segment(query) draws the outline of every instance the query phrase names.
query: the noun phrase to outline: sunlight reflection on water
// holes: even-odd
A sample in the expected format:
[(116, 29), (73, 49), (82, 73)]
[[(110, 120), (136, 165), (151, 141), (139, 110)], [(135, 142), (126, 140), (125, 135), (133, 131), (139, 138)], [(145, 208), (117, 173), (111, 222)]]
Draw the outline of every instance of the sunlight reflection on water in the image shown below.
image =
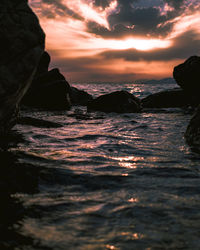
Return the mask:
[[(200, 201), (199, 194), (200, 190), (199, 181), (199, 155), (194, 154), (185, 143), (183, 135), (191, 116), (180, 109), (159, 111), (151, 110), (145, 113), (129, 114), (106, 114), (99, 112), (88, 113), (84, 107), (77, 107), (63, 113), (38, 111), (27, 115), (61, 123), (64, 128), (52, 129), (46, 129), (17, 125), (15, 129), (24, 135), (24, 141), (20, 141), (17, 146), (10, 149), (11, 153), (18, 156), (21, 168), (17, 167), (16, 177), (22, 182), (28, 180), (24, 189), (13, 192), (11, 198), (16, 199), (22, 207), (11, 210), (10, 214), (23, 214), (12, 223), (19, 229), (17, 234), (34, 240), (27, 246), (22, 239), (21, 246), (25, 244), (26, 249), (54, 249), (58, 250), (75, 249), (186, 249), (195, 249), (200, 244), (199, 235), (199, 218)], [(93, 94), (100, 94), (123, 88), (127, 90), (137, 92), (140, 97), (163, 87), (161, 86), (138, 84), (134, 86), (130, 84), (120, 85), (99, 85), (79, 85)], [(11, 186), (14, 180), (9, 180), (10, 172), (3, 176)], [(31, 184), (32, 192), (26, 192), (26, 185)]]

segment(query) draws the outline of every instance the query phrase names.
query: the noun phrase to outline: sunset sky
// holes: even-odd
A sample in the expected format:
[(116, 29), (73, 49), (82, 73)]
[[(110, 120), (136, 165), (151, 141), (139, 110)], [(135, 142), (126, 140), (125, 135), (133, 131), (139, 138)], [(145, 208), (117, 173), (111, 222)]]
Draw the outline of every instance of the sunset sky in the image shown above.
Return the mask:
[(39, 18), (42, 26), (46, 34), (46, 49), (50, 54), (52, 58), (51, 67), (58, 67), (65, 76), (69, 82), (132, 82), (139, 79), (157, 79), (172, 76), (173, 67), (192, 55), (200, 55), (200, 0), (29, 0), (30, 5)]

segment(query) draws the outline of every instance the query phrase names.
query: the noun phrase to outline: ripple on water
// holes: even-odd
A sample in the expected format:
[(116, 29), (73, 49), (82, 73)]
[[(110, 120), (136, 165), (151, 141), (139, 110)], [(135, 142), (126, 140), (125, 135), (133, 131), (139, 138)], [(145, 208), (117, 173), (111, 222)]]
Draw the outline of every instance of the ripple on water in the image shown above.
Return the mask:
[[(0, 220), (5, 222), (2, 227), (8, 237), (2, 239), (2, 249), (135, 249), (196, 249), (200, 244), (199, 232), (200, 186), (199, 181), (200, 159), (199, 154), (193, 153), (185, 143), (183, 135), (191, 115), (180, 109), (149, 110), (139, 114), (106, 114), (99, 112), (87, 113), (86, 108), (76, 107), (70, 111), (58, 112), (31, 111), (30, 116), (60, 123), (64, 127), (51, 129), (23, 125), (17, 125), (15, 129), (17, 133), (23, 134), (23, 139), (10, 144), (10, 156), (2, 156), (5, 162), (5, 170), (2, 174), (0, 184), (2, 192), (2, 202), (8, 210), (10, 218)], [(87, 85), (83, 87), (96, 96), (100, 94), (117, 90), (122, 88), (134, 92), (141, 97), (164, 88), (172, 88), (169, 86), (136, 84), (114, 85)], [(3, 196), (4, 192), (9, 193), (9, 200)]]

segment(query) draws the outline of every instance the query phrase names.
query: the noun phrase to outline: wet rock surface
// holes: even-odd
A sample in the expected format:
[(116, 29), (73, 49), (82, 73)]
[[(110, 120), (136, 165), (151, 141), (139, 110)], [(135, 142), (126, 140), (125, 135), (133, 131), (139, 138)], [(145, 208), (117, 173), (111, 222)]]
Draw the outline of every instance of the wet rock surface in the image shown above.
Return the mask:
[(133, 95), (126, 91), (117, 91), (115, 92), (100, 96), (90, 102), (89, 102), (87, 106), (88, 110), (93, 110), (105, 112), (127, 113), (138, 112), (141, 110), (140, 100)]

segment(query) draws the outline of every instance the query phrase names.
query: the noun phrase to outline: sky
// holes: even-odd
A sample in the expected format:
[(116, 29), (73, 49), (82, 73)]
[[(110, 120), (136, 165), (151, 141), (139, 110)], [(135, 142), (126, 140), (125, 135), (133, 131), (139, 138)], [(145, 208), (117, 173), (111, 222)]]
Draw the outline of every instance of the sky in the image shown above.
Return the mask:
[(58, 67), (65, 76), (69, 82), (75, 83), (76, 82), (131, 82), (142, 79), (159, 79), (172, 76), (173, 68), (192, 55), (200, 55), (200, 0), (29, 0), (29, 4), (38, 17), (41, 25), (46, 34), (46, 49), (52, 57), (51, 67)]

